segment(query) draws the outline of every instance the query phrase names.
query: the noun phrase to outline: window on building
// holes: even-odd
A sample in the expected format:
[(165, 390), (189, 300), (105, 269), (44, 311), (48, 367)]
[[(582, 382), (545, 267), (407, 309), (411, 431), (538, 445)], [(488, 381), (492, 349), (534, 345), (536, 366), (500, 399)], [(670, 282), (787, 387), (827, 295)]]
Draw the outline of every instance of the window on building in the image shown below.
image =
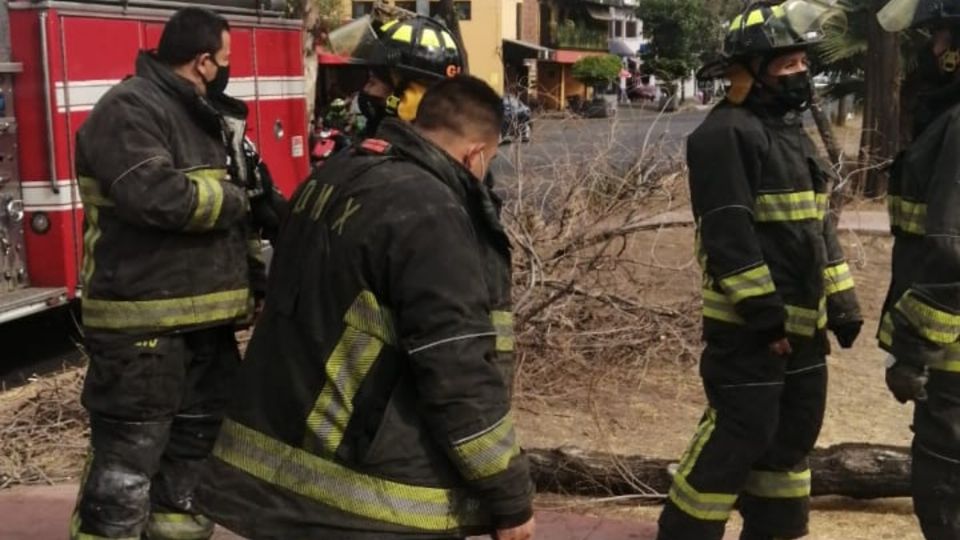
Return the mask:
[[(457, 12), (458, 19), (462, 21), (469, 21), (472, 17), (472, 1), (455, 1), (454, 5)], [(440, 1), (432, 0), (430, 6), (430, 16), (438, 16), (440, 12)]]
[(360, 18), (371, 13), (373, 8), (374, 2), (367, 0), (356, 0), (352, 2), (352, 18)]
[(395, 3), (396, 7), (398, 7), (415, 13), (417, 10), (417, 4), (416, 0), (411, 1), (396, 1)]
[(616, 29), (615, 37), (621, 38), (624, 37), (624, 21), (620, 20), (616, 20), (618, 21), (615, 21)]
[(633, 20), (634, 21), (626, 21), (626, 38), (634, 38), (638, 37), (638, 25), (637, 21)]

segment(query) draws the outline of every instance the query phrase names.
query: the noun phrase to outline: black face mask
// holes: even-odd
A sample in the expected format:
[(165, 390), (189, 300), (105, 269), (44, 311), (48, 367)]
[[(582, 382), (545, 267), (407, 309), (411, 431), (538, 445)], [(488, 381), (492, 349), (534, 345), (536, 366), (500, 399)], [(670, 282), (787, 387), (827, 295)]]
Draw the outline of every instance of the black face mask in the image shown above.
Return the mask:
[(777, 77), (778, 83), (778, 87), (774, 92), (778, 101), (784, 106), (790, 110), (800, 112), (806, 111), (812, 105), (813, 99), (813, 89), (811, 80), (807, 71)]
[(230, 65), (224, 66), (219, 65), (211, 56), (211, 60), (218, 67), (217, 72), (213, 80), (209, 81), (204, 80), (206, 91), (208, 96), (216, 96), (223, 95), (226, 88), (229, 82), (230, 74)]
[(386, 100), (372, 96), (362, 91), (358, 97), (358, 106), (361, 113), (367, 120), (367, 126), (364, 130), (369, 134), (373, 134), (382, 120), (387, 116), (386, 105)]

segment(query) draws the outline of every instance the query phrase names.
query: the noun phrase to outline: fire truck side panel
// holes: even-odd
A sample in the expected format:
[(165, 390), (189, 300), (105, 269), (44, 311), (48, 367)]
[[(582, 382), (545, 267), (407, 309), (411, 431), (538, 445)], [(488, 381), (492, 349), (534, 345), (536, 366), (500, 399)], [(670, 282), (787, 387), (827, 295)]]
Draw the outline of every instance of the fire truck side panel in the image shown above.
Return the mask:
[(258, 74), (257, 87), (259, 98), (257, 104), (261, 135), (260, 150), (271, 171), (277, 185), (288, 197), (308, 173), (309, 167), (306, 144), (306, 110), (304, 96), (303, 59), (301, 54), (278, 54), (277, 51), (297, 51), (301, 50), (300, 33), (296, 31), (273, 29), (255, 29), (256, 62)]
[[(45, 101), (43, 63), (41, 47), (41, 22), (40, 11), (24, 11), (11, 11), (11, 42), (13, 59), (24, 64), (24, 71), (16, 77), (14, 96), (20, 130), (18, 152), (25, 210), (25, 246), (31, 285), (42, 287), (67, 287), (70, 297), (75, 293), (78, 263), (79, 222), (73, 211), (79, 204), (71, 177), (68, 151), (69, 143), (66, 126), (61, 114), (53, 116), (53, 146), (55, 153), (57, 193), (52, 190), (49, 154), (51, 150), (47, 138), (47, 112), (57, 105), (54, 82), (60, 79), (62, 72), (61, 42), (58, 22), (55, 13), (47, 11), (46, 28), (51, 102)], [(49, 231), (39, 235), (30, 225), (34, 215), (41, 212), (49, 219)]]

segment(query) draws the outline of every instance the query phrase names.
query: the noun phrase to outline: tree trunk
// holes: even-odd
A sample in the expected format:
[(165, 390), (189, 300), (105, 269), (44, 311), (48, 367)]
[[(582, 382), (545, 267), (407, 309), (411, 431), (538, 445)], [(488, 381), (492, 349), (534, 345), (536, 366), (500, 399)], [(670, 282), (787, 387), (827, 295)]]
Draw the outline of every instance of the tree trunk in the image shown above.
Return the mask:
[(319, 7), (312, 1), (306, 1), (304, 7), (302, 33), (302, 38), (304, 61), (304, 74), (307, 118), (308, 124), (311, 128), (315, 113), (317, 92), (318, 66), (315, 43), (316, 29), (320, 22)]
[(849, 96), (845, 95), (839, 98), (837, 104), (837, 115), (833, 124), (837, 127), (842, 127), (846, 126), (848, 112)]
[[(558, 449), (527, 449), (532, 467), (532, 474), (538, 491), (585, 496), (602, 496), (636, 494), (647, 495), (653, 498), (663, 497), (669, 490), (671, 479), (668, 468), (675, 460), (655, 459), (638, 456), (615, 456), (610, 454), (587, 452), (574, 448), (567, 447)], [(910, 495), (910, 454), (907, 448), (856, 443), (847, 443), (814, 451), (810, 457), (813, 495), (837, 495), (863, 499), (890, 497), (905, 497)]]
[(876, 19), (876, 12), (886, 0), (874, 0), (867, 18), (867, 48), (865, 66), (865, 104), (860, 152), (860, 163), (865, 172), (861, 180), (865, 194), (878, 197), (886, 191), (885, 175), (879, 166), (890, 161), (896, 153), (899, 145), (900, 75), (899, 35), (883, 31)]
[(464, 66), (464, 72), (469, 73), (468, 55), (465, 47), (459, 22), (459, 19), (454, 0), (440, 0), (438, 5), (439, 13), (441, 18), (457, 40), (463, 58)]

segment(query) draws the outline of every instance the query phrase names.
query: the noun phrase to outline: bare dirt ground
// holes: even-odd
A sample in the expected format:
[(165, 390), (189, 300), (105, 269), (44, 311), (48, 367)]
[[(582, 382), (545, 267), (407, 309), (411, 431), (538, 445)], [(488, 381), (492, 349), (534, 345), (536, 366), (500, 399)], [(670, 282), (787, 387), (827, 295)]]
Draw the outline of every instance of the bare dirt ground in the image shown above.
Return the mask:
[[(530, 447), (576, 446), (592, 450), (657, 457), (680, 457), (705, 406), (696, 365), (665, 358), (628, 372), (614, 368), (596, 378), (574, 382), (566, 395), (546, 398), (525, 391), (518, 398), (518, 422), (524, 444)], [(858, 344), (851, 350), (836, 349), (830, 360), (831, 375), (827, 414), (819, 445), (827, 446), (843, 442), (864, 442), (909, 445), (910, 408), (898, 404), (888, 395), (883, 380), (883, 356), (875, 344), (876, 318), (888, 286), (891, 238), (859, 236), (847, 232), (842, 241), (853, 267), (863, 311), (868, 319)], [(823, 498), (815, 501), (810, 538), (826, 540), (921, 539), (908, 500), (857, 501), (843, 498)], [(644, 281), (652, 284), (646, 294), (654, 305), (695, 290), (699, 285), (699, 271), (692, 259), (693, 232), (688, 227), (641, 234), (635, 239), (629, 253), (647, 263)], [(639, 506), (633, 503), (604, 504), (582, 499), (543, 496), (540, 503), (545, 507), (627, 519), (655, 520), (660, 506)], [(731, 524), (731, 531), (740, 528), (736, 518)]]

